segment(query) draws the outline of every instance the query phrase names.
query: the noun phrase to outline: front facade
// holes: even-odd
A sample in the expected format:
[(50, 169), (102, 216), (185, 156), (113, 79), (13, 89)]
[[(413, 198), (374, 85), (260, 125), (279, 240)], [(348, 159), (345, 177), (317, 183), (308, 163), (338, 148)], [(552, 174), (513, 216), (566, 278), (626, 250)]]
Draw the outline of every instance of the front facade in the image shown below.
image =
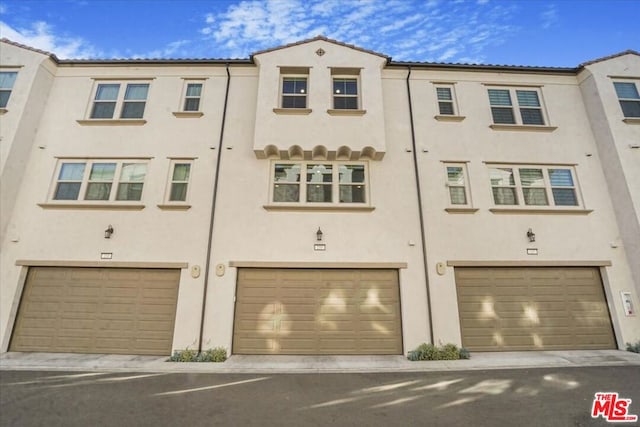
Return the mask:
[[(320, 37), (254, 54), (249, 60), (69, 61), (4, 40), (0, 49), (0, 71), (12, 85), (2, 115), (3, 165), (0, 327), (2, 351), (45, 351), (91, 353), (168, 354), (174, 349), (226, 347), (231, 354), (405, 354), (422, 342), (455, 343), (476, 351), (619, 348), (640, 338), (638, 260), (638, 190), (639, 150), (630, 147), (640, 139), (630, 86), (613, 84), (640, 81), (640, 55), (628, 52), (574, 69), (398, 63), (378, 53)], [(630, 97), (621, 107), (615, 89)], [(607, 144), (618, 148), (611, 160)]]

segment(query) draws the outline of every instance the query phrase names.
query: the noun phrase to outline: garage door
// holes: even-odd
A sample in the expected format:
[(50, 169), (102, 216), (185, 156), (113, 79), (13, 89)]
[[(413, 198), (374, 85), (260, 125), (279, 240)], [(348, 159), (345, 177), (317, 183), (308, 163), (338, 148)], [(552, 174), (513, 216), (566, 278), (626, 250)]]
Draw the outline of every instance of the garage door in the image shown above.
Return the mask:
[(567, 268), (455, 268), (455, 274), (463, 345), (471, 350), (484, 351), (546, 350), (567, 349), (611, 349), (616, 347), (609, 314), (598, 268), (571, 267)]
[(402, 348), (398, 274), (397, 270), (373, 270), (239, 269), (233, 343), (233, 353), (240, 354), (402, 354)]
[(161, 355), (168, 355), (171, 351), (180, 270), (155, 269), (89, 268), (34, 267), (29, 270), (10, 346), (10, 351), (27, 351)]

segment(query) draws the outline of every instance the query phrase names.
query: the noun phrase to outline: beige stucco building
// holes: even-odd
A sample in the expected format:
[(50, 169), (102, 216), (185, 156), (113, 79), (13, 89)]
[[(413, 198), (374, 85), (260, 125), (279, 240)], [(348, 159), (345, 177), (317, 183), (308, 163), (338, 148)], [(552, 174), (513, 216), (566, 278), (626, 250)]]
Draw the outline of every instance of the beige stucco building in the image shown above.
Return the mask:
[(405, 354), (422, 342), (455, 343), (476, 351), (621, 348), (640, 339), (640, 246), (640, 97), (640, 54), (630, 51), (572, 68), (521, 67), (396, 62), (387, 56), (321, 37), (257, 53), (245, 60), (66, 60), (5, 40), (0, 43), (0, 70), (4, 104), (0, 116), (2, 183), (2, 250), (0, 264), (0, 350), (91, 353), (168, 354), (175, 349), (225, 347), (232, 354)]

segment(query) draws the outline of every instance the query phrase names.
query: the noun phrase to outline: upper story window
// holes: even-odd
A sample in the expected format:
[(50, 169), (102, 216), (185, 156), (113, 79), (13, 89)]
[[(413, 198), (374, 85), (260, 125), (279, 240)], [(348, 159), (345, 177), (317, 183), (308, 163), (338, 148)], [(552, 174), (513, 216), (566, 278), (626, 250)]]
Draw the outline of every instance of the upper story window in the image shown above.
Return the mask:
[(355, 78), (337, 78), (333, 77), (333, 109), (352, 109), (354, 110), (359, 108), (358, 87), (358, 80)]
[(188, 160), (173, 160), (171, 167), (171, 177), (168, 192), (168, 202), (185, 202), (187, 199), (187, 192), (189, 185), (190, 176), (192, 164), (192, 161)]
[(614, 86), (625, 118), (636, 118), (640, 117), (640, 97), (637, 84), (633, 82), (614, 82)]
[(306, 76), (282, 76), (282, 89), (281, 108), (307, 108), (307, 86), (308, 80)]
[(489, 167), (490, 181), (495, 205), (528, 206), (546, 206), (567, 207), (580, 205), (576, 184), (575, 173), (572, 168), (551, 166), (500, 166)]
[(107, 83), (98, 83), (96, 89), (90, 115), (90, 119), (142, 119), (144, 114), (149, 87), (149, 83), (124, 83), (111, 82)]
[(76, 161), (78, 160), (61, 161), (56, 174), (56, 178), (51, 199), (59, 201), (140, 201), (142, 197), (142, 193), (147, 167), (147, 162), (133, 160), (129, 161), (96, 160)]
[(447, 179), (446, 184), (449, 190), (449, 201), (452, 206), (470, 206), (470, 199), (468, 193), (468, 184), (465, 164), (445, 164), (446, 169)]
[(538, 88), (497, 88), (495, 89), (488, 89), (489, 100), (494, 124), (519, 125), (534, 125), (545, 126), (545, 119), (541, 99), (541, 94)]
[(271, 201), (275, 203), (293, 203), (313, 205), (342, 204), (364, 204), (368, 202), (367, 189), (366, 163), (314, 162), (275, 162), (273, 166), (273, 180)]
[(438, 102), (438, 109), (440, 115), (457, 115), (457, 110), (454, 97), (454, 90), (452, 85), (436, 85), (436, 91)]
[(203, 83), (197, 82), (186, 82), (185, 93), (183, 107), (183, 111), (188, 112), (196, 112), (200, 111), (200, 105), (203, 87)]
[(0, 108), (6, 108), (14, 85), (17, 76), (17, 72), (6, 72), (2, 71), (0, 74)]

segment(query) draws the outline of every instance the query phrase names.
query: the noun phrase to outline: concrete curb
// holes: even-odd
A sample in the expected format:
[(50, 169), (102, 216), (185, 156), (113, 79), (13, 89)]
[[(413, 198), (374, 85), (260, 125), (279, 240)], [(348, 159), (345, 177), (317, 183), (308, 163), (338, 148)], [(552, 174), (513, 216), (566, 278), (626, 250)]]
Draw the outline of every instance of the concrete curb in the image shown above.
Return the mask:
[(233, 355), (225, 363), (181, 363), (167, 362), (167, 357), (46, 353), (5, 353), (0, 355), (0, 371), (23, 370), (88, 371), (180, 373), (260, 374), (341, 373), (429, 372), (508, 369), (556, 368), (603, 366), (640, 366), (640, 354), (617, 350), (577, 351), (506, 352), (498, 353), (473, 353), (470, 360), (410, 362), (403, 356), (251, 356)]

